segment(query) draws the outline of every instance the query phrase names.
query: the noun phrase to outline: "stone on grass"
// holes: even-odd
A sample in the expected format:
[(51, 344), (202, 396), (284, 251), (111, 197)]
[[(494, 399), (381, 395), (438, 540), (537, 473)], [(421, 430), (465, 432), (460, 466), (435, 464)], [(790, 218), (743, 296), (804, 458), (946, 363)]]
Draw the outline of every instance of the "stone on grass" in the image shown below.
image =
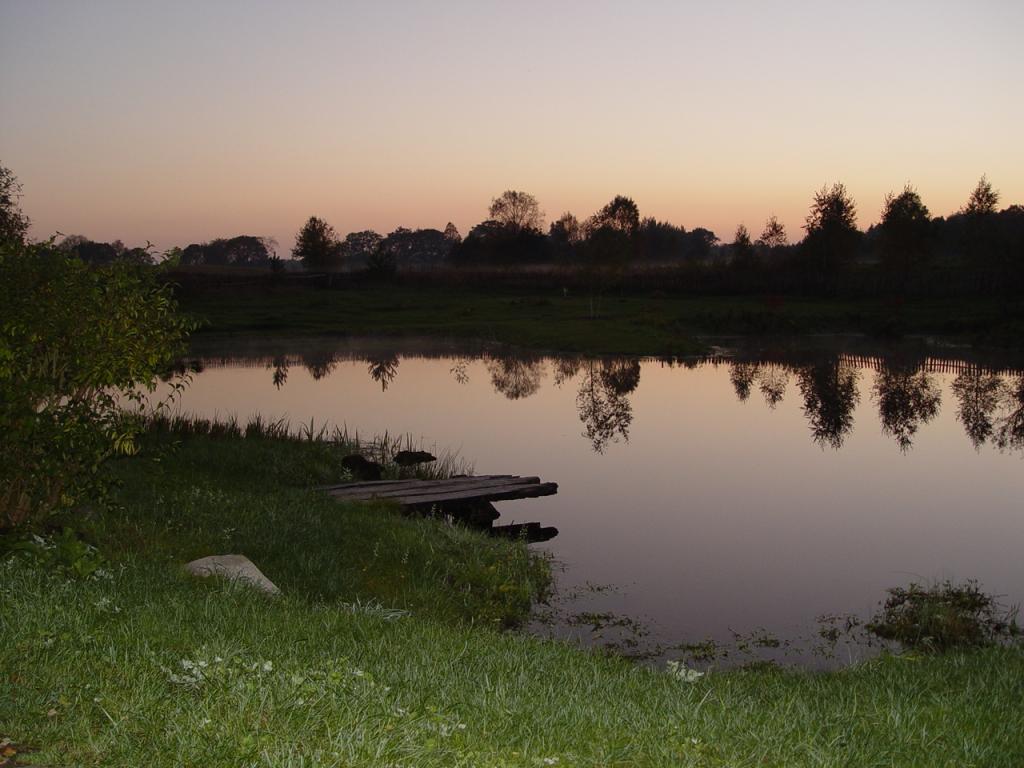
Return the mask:
[(196, 576), (204, 577), (213, 576), (220, 576), (233, 581), (240, 581), (269, 594), (276, 594), (280, 592), (279, 588), (272, 582), (246, 557), (242, 555), (229, 554), (204, 557), (188, 563), (185, 567), (188, 572)]

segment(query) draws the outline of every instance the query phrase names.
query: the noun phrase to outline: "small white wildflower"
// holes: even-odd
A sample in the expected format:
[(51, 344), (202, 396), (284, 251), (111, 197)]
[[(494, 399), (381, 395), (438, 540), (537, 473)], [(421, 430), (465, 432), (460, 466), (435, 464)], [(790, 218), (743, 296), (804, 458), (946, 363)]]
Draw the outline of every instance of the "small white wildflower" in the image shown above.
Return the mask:
[(263, 663), (262, 667), (262, 671), (268, 673), (273, 670), (273, 665), (271, 661), (268, 660)]
[(222, 663), (223, 661), (223, 659), (221, 657), (217, 656), (214, 658), (214, 662), (217, 663)]
[(559, 763), (559, 758), (555, 757), (546, 757), (541, 759), (541, 764), (546, 766), (555, 765)]

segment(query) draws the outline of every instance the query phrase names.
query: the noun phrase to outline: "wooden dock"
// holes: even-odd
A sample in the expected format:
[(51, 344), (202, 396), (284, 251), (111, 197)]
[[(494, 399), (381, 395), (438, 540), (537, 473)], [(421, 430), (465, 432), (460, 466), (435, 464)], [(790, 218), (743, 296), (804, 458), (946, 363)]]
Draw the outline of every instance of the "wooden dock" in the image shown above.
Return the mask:
[(557, 494), (558, 485), (552, 482), (541, 482), (538, 477), (523, 477), (511, 475), (487, 475), (467, 477), (455, 477), (442, 480), (395, 480), (367, 481), (327, 486), (323, 488), (330, 496), (340, 500), (390, 499), (405, 507), (423, 507), (448, 504), (456, 505), (548, 496)]

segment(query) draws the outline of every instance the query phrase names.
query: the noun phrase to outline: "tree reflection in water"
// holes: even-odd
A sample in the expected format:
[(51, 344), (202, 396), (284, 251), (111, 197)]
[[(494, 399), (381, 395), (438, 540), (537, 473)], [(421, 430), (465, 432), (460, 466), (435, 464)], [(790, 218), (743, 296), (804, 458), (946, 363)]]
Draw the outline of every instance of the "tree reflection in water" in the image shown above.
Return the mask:
[(878, 406), (883, 432), (894, 437), (902, 452), (908, 451), (920, 425), (930, 422), (938, 412), (941, 400), (940, 390), (933, 377), (923, 369), (917, 371), (886, 366), (876, 376), (872, 394)]
[(1024, 449), (1024, 375), (1019, 374), (1015, 377), (1012, 385), (1007, 385), (1005, 392), (1006, 415), (1002, 418), (995, 431), (994, 442), (1002, 450), (1019, 450)]
[(335, 352), (327, 350), (317, 350), (301, 354), (303, 364), (310, 373), (314, 380), (320, 380), (330, 375), (336, 367), (338, 362), (338, 358)]
[(468, 366), (471, 361), (469, 358), (458, 358), (449, 370), (450, 373), (458, 384), (463, 385), (469, 383)]
[(760, 390), (769, 408), (774, 409), (782, 401), (789, 382), (789, 373), (784, 367), (771, 363), (758, 366), (757, 379)]
[(399, 357), (395, 354), (377, 357), (368, 359), (368, 372), (373, 380), (381, 385), (382, 392), (387, 390), (388, 386), (393, 382), (397, 375), (400, 362)]
[(740, 363), (734, 362), (729, 364), (729, 376), (737, 397), (742, 402), (746, 402), (749, 398), (755, 379), (758, 370), (760, 366), (755, 363)]
[(756, 383), (768, 406), (773, 409), (782, 401), (789, 382), (789, 373), (781, 366), (774, 364), (767, 364), (744, 362), (731, 362), (730, 367), (730, 379), (738, 399), (742, 402), (748, 401), (754, 384)]
[(639, 385), (640, 367), (638, 360), (615, 360), (598, 362), (591, 360), (582, 364), (583, 376), (577, 393), (576, 404), (580, 420), (584, 426), (584, 434), (596, 452), (603, 453), (609, 444), (617, 442), (620, 437), (628, 443), (629, 428), (633, 418), (632, 408), (627, 396)]
[[(783, 402), (791, 377), (795, 377), (802, 401), (801, 407), (815, 444), (840, 449), (853, 429), (855, 409), (860, 400), (859, 384), (862, 370), (875, 370), (870, 392), (884, 434), (891, 436), (903, 453), (910, 451), (921, 427), (935, 419), (940, 410), (942, 387), (934, 371), (956, 373), (949, 386), (956, 403), (956, 417), (976, 450), (987, 444), (1001, 451), (1024, 451), (1024, 372), (1000, 373), (972, 363), (930, 358), (892, 358), (792, 353), (787, 351), (751, 360), (728, 360), (728, 378), (739, 401), (748, 402), (756, 385), (769, 409)], [(642, 364), (638, 358), (589, 359), (576, 356), (544, 357), (527, 354), (498, 354), (492, 353), (451, 358), (450, 372), (458, 384), (469, 384), (471, 366), (482, 360), (495, 391), (510, 400), (526, 399), (539, 392), (549, 365), (557, 388), (580, 377), (575, 402), (584, 437), (599, 454), (618, 441), (628, 442), (634, 416), (629, 396), (639, 387)], [(261, 366), (272, 371), (273, 386), (280, 390), (289, 380), (290, 366), (301, 363), (317, 381), (327, 378), (342, 359), (364, 361), (370, 378), (386, 391), (395, 380), (402, 360), (398, 353), (343, 356), (333, 350), (320, 348), (293, 355), (278, 354), (258, 358)], [(661, 359), (661, 366), (693, 368), (722, 365), (722, 357)], [(195, 359), (197, 370), (215, 359)]]
[(559, 387), (564, 383), (574, 378), (580, 370), (582, 365), (581, 359), (577, 357), (560, 357), (552, 360), (553, 378), (554, 384)]
[(952, 389), (958, 401), (957, 417), (963, 425), (968, 436), (977, 450), (991, 437), (994, 429), (995, 412), (1006, 393), (1006, 384), (1000, 376), (974, 368), (970, 368), (960, 373), (953, 382)]
[(858, 370), (842, 362), (837, 357), (829, 361), (799, 368), (796, 373), (798, 387), (804, 400), (803, 407), (814, 441), (822, 446), (828, 445), (835, 449), (841, 448), (853, 425), (853, 411), (859, 401), (858, 382), (860, 375)]
[(491, 381), (495, 390), (511, 400), (515, 400), (529, 397), (539, 391), (545, 370), (543, 360), (539, 358), (529, 358), (517, 356), (508, 356), (504, 357), (489, 357), (485, 363), (491, 376)]
[(274, 387), (279, 390), (286, 384), (289, 370), (289, 364), (286, 356), (280, 355), (273, 358), (271, 365), (273, 369), (272, 379)]

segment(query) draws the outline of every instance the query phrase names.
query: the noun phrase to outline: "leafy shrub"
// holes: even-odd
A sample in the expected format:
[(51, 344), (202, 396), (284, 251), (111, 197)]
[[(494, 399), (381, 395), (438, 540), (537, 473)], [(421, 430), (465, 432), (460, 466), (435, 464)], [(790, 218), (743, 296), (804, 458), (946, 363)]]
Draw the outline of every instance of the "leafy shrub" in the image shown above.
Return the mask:
[(146, 392), (153, 392), (158, 374), (166, 369), (181, 349), (188, 327), (178, 314), (168, 285), (159, 284), (154, 268), (117, 262), (96, 268), (55, 249), (51, 243), (32, 245), (10, 242), (0, 246), (0, 432), (0, 530), (33, 524), (54, 511), (74, 508), (104, 492), (103, 464), (111, 455), (133, 453), (139, 424), (125, 413), (124, 405), (142, 402)]
[(942, 651), (957, 647), (990, 645), (1021, 634), (1016, 623), (1016, 609), (1004, 609), (993, 596), (983, 593), (974, 580), (957, 585), (947, 580), (927, 587), (914, 583), (905, 588), (888, 589), (889, 596), (878, 613), (866, 625), (867, 630), (884, 639), (896, 640), (905, 647), (919, 650)]
[(0, 559), (6, 556), (19, 556), (48, 571), (61, 573), (73, 578), (82, 579), (91, 577), (107, 565), (107, 561), (95, 547), (80, 539), (71, 528), (64, 527), (61, 534), (45, 538), (36, 535), (26, 538), (6, 541), (12, 537), (0, 537)]

